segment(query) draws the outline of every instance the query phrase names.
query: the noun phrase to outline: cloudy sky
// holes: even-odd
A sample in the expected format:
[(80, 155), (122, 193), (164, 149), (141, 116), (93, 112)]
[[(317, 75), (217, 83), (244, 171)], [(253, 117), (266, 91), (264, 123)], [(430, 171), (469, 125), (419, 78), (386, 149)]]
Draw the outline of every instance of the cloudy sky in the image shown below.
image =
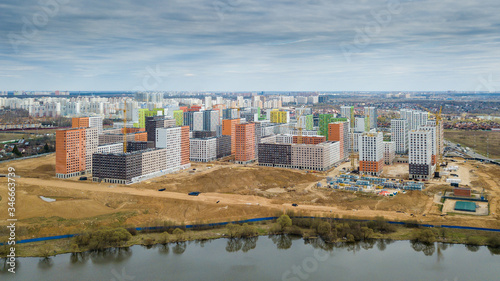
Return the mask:
[(245, 91), (276, 90), (292, 91), (307, 90), (329, 91), (358, 90), (433, 90), (500, 91), (500, 1), (496, 0), (261, 0), (105, 0), (2, 0), (0, 6), (0, 90), (130, 90)]

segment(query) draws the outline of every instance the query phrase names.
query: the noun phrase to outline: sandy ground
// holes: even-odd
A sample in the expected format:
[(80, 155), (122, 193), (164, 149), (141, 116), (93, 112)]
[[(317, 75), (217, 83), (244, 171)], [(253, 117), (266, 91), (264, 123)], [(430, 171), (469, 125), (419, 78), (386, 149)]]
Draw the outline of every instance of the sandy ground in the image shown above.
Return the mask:
[[(0, 173), (6, 173), (7, 167), (14, 167), (18, 176), (17, 183), (16, 212), (21, 225), (39, 229), (38, 234), (55, 234), (79, 231), (91, 225), (130, 225), (139, 226), (158, 225), (167, 220), (186, 223), (224, 221), (276, 215), (287, 210), (309, 215), (333, 215), (341, 217), (352, 216), (370, 218), (381, 216), (391, 220), (417, 219), (422, 222), (438, 224), (449, 224), (500, 228), (498, 213), (498, 202), (500, 194), (500, 167), (472, 162), (458, 162), (452, 164), (460, 166), (458, 174), (463, 181), (468, 181), (472, 188), (479, 191), (485, 190), (491, 198), (491, 215), (482, 217), (475, 217), (458, 215), (442, 217), (437, 205), (433, 203), (434, 194), (450, 187), (443, 181), (432, 180), (424, 192), (413, 191), (393, 197), (381, 197), (370, 194), (337, 191), (315, 185), (319, 182), (326, 183), (325, 178), (339, 173), (342, 167), (349, 167), (349, 162), (325, 174), (255, 166), (242, 166), (230, 164), (193, 164), (194, 172), (185, 171), (128, 186), (84, 181), (55, 179), (54, 172), (55, 155), (0, 164)], [(7, 178), (0, 178), (0, 210), (7, 210)], [(399, 173), (404, 165), (397, 165), (387, 169), (388, 173)], [(39, 199), (40, 195), (57, 200), (49, 203)], [(189, 191), (201, 191), (200, 196), (187, 196)], [(0, 220), (7, 220), (7, 212), (0, 211)], [(298, 207), (292, 207), (291, 203), (297, 203)], [(158, 188), (167, 188), (161, 193)]]

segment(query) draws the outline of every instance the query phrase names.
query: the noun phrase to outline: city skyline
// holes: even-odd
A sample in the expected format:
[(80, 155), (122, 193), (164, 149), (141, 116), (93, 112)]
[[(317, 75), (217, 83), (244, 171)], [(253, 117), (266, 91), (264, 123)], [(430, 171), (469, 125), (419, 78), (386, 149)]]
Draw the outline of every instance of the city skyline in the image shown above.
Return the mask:
[(236, 0), (147, 2), (127, 1), (111, 2), (87, 1), (80, 3), (67, 0), (38, 1), (6, 1), (0, 5), (5, 14), (0, 20), (0, 36), (4, 39), (0, 45), (0, 84), (4, 90), (11, 90), (128, 91), (386, 91), (444, 91), (448, 90), (493, 92), (500, 90), (500, 73), (497, 68), (500, 60), (500, 20), (496, 16), (500, 10), (500, 3), (493, 1), (472, 2), (468, 1), (372, 1), (358, 4), (347, 1), (332, 3), (320, 0), (267, 2)]

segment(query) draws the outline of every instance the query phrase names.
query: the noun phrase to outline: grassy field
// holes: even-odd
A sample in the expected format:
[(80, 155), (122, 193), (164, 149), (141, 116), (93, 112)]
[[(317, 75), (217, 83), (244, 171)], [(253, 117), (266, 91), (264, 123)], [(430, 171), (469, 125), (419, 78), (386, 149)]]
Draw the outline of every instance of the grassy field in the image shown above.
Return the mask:
[[(490, 158), (495, 159), (500, 159), (500, 132), (482, 131), (472, 131), (450, 130), (445, 130), (444, 135), (445, 139), (453, 142), (461, 144), (463, 146), (468, 147), (476, 151), (476, 152), (486, 156), (487, 152), (487, 147), (488, 145), (489, 154)], [(487, 138), (489, 143), (487, 146)]]
[(25, 139), (29, 137), (29, 134), (22, 134), (12, 133), (0, 132), (0, 142), (12, 140), (16, 140), (21, 139), (24, 137)]

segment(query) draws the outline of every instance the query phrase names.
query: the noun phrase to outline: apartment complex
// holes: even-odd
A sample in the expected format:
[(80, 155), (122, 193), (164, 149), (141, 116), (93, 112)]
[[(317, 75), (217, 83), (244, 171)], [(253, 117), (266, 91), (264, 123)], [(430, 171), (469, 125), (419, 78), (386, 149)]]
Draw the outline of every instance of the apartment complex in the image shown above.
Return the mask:
[(206, 131), (217, 131), (217, 127), (220, 125), (220, 121), (219, 112), (216, 110), (206, 110), (208, 111), (203, 111), (203, 130)]
[(290, 118), (289, 111), (275, 109), (270, 111), (270, 119), (271, 123), (281, 123), (286, 124), (290, 122)]
[(373, 107), (364, 107), (364, 113), (367, 118), (368, 120), (369, 118), (369, 130), (378, 128), (377, 127), (377, 121), (378, 115), (377, 108)]
[(319, 115), (318, 126), (318, 134), (324, 136), (328, 136), (328, 124), (332, 122), (334, 122), (335, 116), (336, 115), (330, 114), (321, 114)]
[(425, 130), (412, 130), (409, 134), (409, 178), (416, 180), (429, 180), (434, 172), (434, 168), (432, 164), (432, 132)]
[(98, 135), (103, 133), (103, 121), (102, 117), (78, 117), (76, 118), (72, 118), (72, 128), (86, 128), (88, 127), (93, 128), (97, 128)]
[(435, 165), (437, 162), (437, 140), (436, 127), (434, 126), (425, 125), (419, 127), (418, 130), (430, 131), (431, 133), (431, 165)]
[(61, 178), (67, 178), (77, 176), (83, 174), (86, 169), (86, 128), (74, 128), (72, 129), (56, 131), (56, 177)]
[[(99, 145), (103, 145), (120, 142), (123, 142), (123, 133), (107, 133), (99, 135), (98, 136), (98, 141)], [(147, 137), (148, 137), (147, 133), (143, 131), (138, 131), (140, 132), (131, 133), (127, 133), (126, 136), (126, 141), (148, 141)]]
[(222, 135), (230, 136), (231, 138), (231, 154), (235, 154), (236, 150), (236, 125), (240, 123), (240, 119), (224, 119), (222, 125)]
[(384, 164), (387, 165), (391, 165), (394, 163), (395, 155), (395, 142), (389, 141), (385, 142), (384, 143)]
[(360, 174), (379, 176), (383, 169), (384, 163), (384, 154), (383, 133), (379, 132), (378, 133), (370, 132), (368, 133), (364, 133), (358, 138), (359, 150), (359, 170)]
[(205, 138), (201, 139), (191, 138), (190, 141), (190, 160), (196, 162), (208, 162), (213, 161), (217, 159), (217, 139), (214, 137), (210, 138)]
[(97, 147), (96, 152), (97, 153), (105, 154), (109, 154), (122, 153), (123, 151), (123, 143), (121, 142), (117, 143), (109, 144), (106, 145), (100, 146)]
[(400, 118), (406, 120), (407, 122), (407, 127), (408, 131), (415, 130), (417, 130), (420, 126), (425, 125), (427, 124), (428, 118), (428, 113), (426, 112), (414, 110), (402, 109), (400, 111)]
[(352, 106), (341, 106), (340, 113), (341, 117), (345, 118), (350, 120), (350, 127), (353, 128), (354, 126), (354, 107)]
[(189, 161), (190, 155), (189, 126), (182, 126), (184, 127), (160, 128), (157, 129), (156, 138), (156, 148), (162, 148), (166, 149), (166, 170), (169, 172), (174, 172), (189, 167), (190, 165)]
[(173, 116), (175, 120), (176, 121), (175, 126), (183, 126), (184, 124), (184, 111), (182, 110), (177, 110), (173, 111)]
[(92, 171), (93, 181), (98, 182), (103, 182), (124, 184), (128, 184), (137, 182), (167, 173), (166, 164), (166, 149), (146, 149), (148, 150), (143, 150), (126, 153), (95, 153), (93, 156), (93, 161), (94, 165)]
[(221, 158), (232, 155), (231, 154), (231, 136), (227, 136), (223, 135), (221, 136), (216, 138), (217, 148), (216, 147), (217, 151), (216, 156), (218, 159)]
[(398, 154), (406, 154), (408, 151), (408, 125), (406, 120), (402, 119), (392, 119), (391, 122), (391, 128), (390, 126), (391, 134), (391, 139), (395, 144), (395, 152)]
[(163, 108), (156, 108), (152, 110), (144, 109), (138, 109), (138, 122), (137, 126), (140, 128), (145, 128), (146, 122), (146, 117), (161, 116), (163, 116), (165, 111), (165, 109)]
[(296, 143), (295, 144), (299, 143), (299, 139), (301, 139), (301, 143), (304, 144), (318, 144), (326, 141), (327, 140), (325, 136), (301, 136), (303, 137), (296, 136), (292, 136), (292, 143)]
[(338, 121), (340, 122), (335, 122), (328, 124), (328, 141), (338, 141), (340, 146), (340, 158), (344, 160), (349, 157), (349, 121)]
[(145, 130), (147, 134), (147, 141), (152, 141), (154, 144), (156, 140), (156, 129), (159, 128), (165, 128), (172, 127), (176, 126), (176, 121), (175, 119), (171, 119), (164, 116), (155, 116), (151, 117), (146, 117), (145, 126)]
[(259, 165), (265, 166), (300, 169), (323, 171), (325, 171), (331, 168), (336, 164), (340, 162), (340, 149), (339, 142), (326, 141), (316, 145), (310, 144), (288, 144), (267, 142), (259, 144)]
[(252, 162), (256, 160), (255, 149), (255, 123), (243, 123), (236, 125), (235, 148), (235, 163), (246, 164)]

